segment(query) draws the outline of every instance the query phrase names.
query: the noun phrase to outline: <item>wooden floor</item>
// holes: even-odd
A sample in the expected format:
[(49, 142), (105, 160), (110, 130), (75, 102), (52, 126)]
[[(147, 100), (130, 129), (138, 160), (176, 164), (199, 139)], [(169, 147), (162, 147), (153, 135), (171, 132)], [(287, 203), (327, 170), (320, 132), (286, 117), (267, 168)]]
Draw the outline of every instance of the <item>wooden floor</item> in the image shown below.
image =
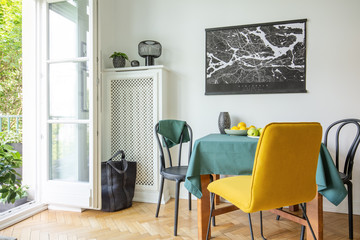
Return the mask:
[[(0, 236), (11, 236), (22, 240), (29, 239), (73, 240), (78, 239), (134, 239), (138, 240), (147, 239), (197, 239), (197, 220), (196, 201), (193, 201), (193, 211), (187, 210), (187, 200), (180, 200), (179, 224), (177, 237), (173, 237), (173, 232), (174, 201), (173, 199), (165, 205), (162, 205), (158, 219), (154, 217), (156, 204), (140, 203), (134, 202), (132, 207), (115, 213), (108, 213), (99, 211), (89, 210), (79, 213), (49, 210), (44, 211), (30, 218), (8, 228), (0, 231)], [(216, 217), (216, 222), (217, 226), (212, 228), (212, 239), (250, 239), (247, 214), (240, 211), (236, 211)], [(264, 232), (266, 239), (300, 239), (300, 225), (288, 221), (283, 218), (276, 222), (274, 214), (264, 212)], [(324, 213), (324, 239), (328, 240), (347, 239), (348, 233), (347, 218), (347, 214)], [(252, 216), (255, 238), (260, 240), (259, 219), (259, 214), (255, 212)], [(360, 239), (360, 216), (354, 216), (355, 227), (354, 239)]]

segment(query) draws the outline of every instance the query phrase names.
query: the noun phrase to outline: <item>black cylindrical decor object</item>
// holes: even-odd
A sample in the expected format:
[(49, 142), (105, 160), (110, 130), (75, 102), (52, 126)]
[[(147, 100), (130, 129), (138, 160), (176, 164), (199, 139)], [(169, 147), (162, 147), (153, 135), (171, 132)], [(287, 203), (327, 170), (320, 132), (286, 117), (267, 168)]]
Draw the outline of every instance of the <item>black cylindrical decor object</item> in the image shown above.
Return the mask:
[(229, 129), (231, 125), (231, 121), (230, 116), (228, 112), (220, 112), (218, 120), (218, 124), (219, 130), (221, 134), (225, 134), (225, 129)]
[(158, 58), (161, 54), (162, 50), (161, 44), (159, 42), (151, 40), (144, 40), (146, 41), (141, 41), (138, 46), (138, 52), (140, 56), (145, 58), (145, 66), (150, 66), (155, 64), (154, 62), (154, 58)]
[(149, 66), (154, 65), (154, 58), (151, 56), (145, 56), (145, 66)]

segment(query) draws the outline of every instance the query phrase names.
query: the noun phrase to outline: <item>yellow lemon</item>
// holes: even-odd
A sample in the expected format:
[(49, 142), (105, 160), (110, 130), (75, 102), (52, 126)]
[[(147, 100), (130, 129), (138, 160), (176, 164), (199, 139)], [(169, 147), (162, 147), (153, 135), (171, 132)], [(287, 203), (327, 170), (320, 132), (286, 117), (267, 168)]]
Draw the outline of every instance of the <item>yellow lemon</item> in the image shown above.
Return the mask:
[(233, 130), (239, 130), (237, 126), (234, 126), (230, 129)]
[(255, 126), (251, 125), (252, 126), (248, 127), (248, 129), (255, 128), (257, 128)]
[(245, 126), (241, 126), (237, 128), (240, 130), (247, 130)]
[(244, 127), (246, 128), (246, 123), (242, 122), (239, 122), (237, 126), (238, 128), (239, 126), (239, 128), (243, 126)]

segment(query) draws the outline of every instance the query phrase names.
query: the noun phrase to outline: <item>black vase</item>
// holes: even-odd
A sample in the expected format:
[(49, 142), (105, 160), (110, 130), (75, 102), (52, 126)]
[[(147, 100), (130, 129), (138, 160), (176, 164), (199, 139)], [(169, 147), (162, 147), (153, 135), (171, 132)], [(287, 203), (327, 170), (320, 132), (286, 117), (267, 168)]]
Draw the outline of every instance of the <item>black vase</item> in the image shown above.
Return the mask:
[(225, 129), (229, 129), (231, 125), (231, 121), (230, 116), (228, 112), (220, 112), (218, 120), (218, 124), (219, 130), (221, 134), (225, 134)]

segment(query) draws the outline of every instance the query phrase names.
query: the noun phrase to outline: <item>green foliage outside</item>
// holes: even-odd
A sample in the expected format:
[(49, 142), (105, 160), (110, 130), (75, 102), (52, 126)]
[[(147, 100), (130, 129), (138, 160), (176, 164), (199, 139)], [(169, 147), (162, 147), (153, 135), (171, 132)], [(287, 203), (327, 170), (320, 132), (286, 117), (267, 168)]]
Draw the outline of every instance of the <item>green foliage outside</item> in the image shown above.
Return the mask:
[(8, 145), (6, 138), (6, 134), (0, 131), (0, 203), (14, 203), (16, 199), (20, 199), (23, 197), (27, 196), (27, 192), (25, 191), (29, 188), (27, 186), (23, 186), (21, 182), (21, 175), (15, 171), (22, 166), (22, 158), (19, 152), (15, 151), (12, 146)]
[[(0, 115), (22, 115), (22, 0), (0, 0)], [(1, 132), (3, 130), (7, 130), (9, 122), (3, 118), (1, 124), (0, 133), (0, 202), (11, 203), (27, 195), (26, 191), (27, 187), (21, 184), (21, 175), (15, 171), (22, 166), (22, 158), (19, 152), (16, 151), (7, 143), (12, 142), (21, 142), (21, 135), (22, 121), (17, 124), (15, 118), (10, 118), (10, 132)], [(20, 129), (19, 134), (15, 132), (18, 126)]]
[[(22, 0), (0, 0), (0, 76), (0, 115), (22, 115), (22, 40)], [(16, 124), (15, 119), (12, 119), (11, 124), (11, 130), (15, 132)], [(7, 121), (2, 121), (2, 129), (7, 129)], [(20, 128), (22, 127), (20, 122)]]

